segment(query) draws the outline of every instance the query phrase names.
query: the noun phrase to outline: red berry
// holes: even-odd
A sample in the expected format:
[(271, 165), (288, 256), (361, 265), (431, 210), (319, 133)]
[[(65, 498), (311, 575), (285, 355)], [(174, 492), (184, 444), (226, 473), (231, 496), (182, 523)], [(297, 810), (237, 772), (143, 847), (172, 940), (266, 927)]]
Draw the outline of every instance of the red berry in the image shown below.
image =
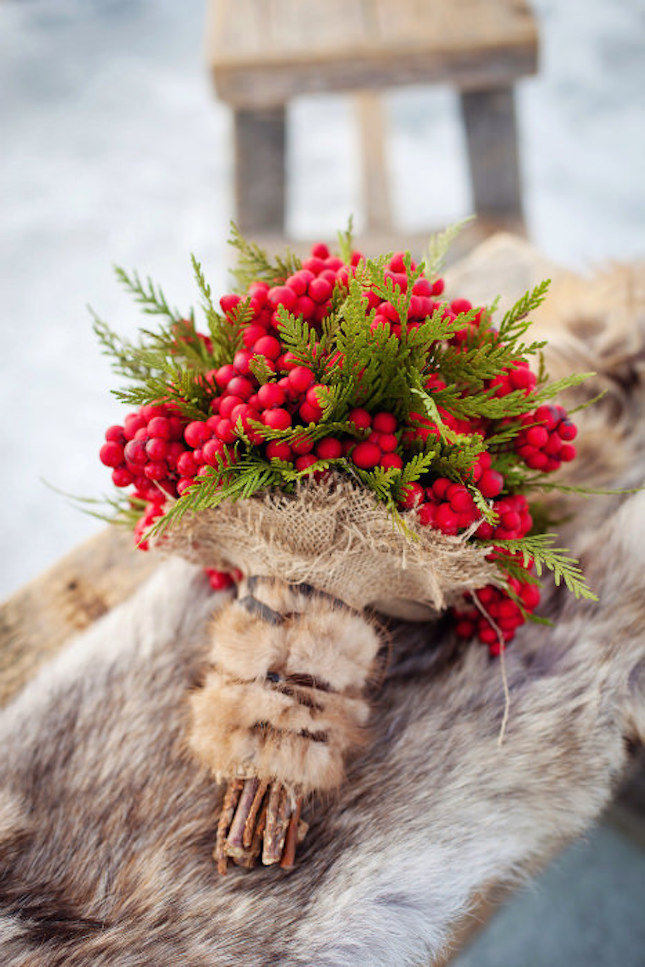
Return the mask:
[(289, 384), (294, 393), (300, 395), (305, 394), (314, 383), (315, 379), (314, 375), (309, 367), (298, 365), (289, 371), (288, 378)]
[(322, 411), (320, 407), (314, 406), (305, 401), (299, 408), (299, 413), (303, 421), (308, 424), (313, 423), (317, 423), (322, 415)]
[[(240, 396), (232, 395), (228, 395), (222, 399), (219, 408), (219, 417), (221, 418), (230, 419), (233, 410), (238, 406), (244, 403), (244, 401)], [(210, 424), (210, 420), (206, 422)], [(215, 424), (216, 427), (218, 420)]]
[(144, 442), (140, 440), (130, 440), (126, 445), (124, 449), (124, 458), (130, 463), (141, 466), (147, 462), (147, 456)]
[(254, 354), (262, 355), (272, 360), (276, 360), (280, 355), (282, 351), (282, 346), (279, 340), (273, 336), (266, 335), (257, 340), (253, 347)]
[(147, 478), (154, 481), (159, 481), (165, 478), (168, 472), (167, 464), (162, 461), (148, 461), (144, 467), (144, 473)]
[(314, 441), (305, 435), (303, 435), (291, 441), (290, 446), (293, 452), (298, 455), (304, 455), (310, 453), (314, 446)]
[(156, 437), (168, 440), (171, 434), (171, 426), (169, 421), (167, 418), (159, 416), (155, 416), (148, 422), (148, 430), (151, 437)]
[(561, 439), (568, 442), (572, 441), (577, 436), (577, 429), (576, 425), (567, 419), (565, 419), (558, 425), (558, 432)]
[(124, 435), (128, 441), (134, 439), (136, 432), (147, 425), (146, 420), (138, 413), (127, 414), (124, 423)]
[(124, 446), (126, 441), (124, 430), (122, 426), (115, 425), (108, 428), (105, 433), (105, 440), (108, 442), (114, 442)]
[(433, 526), (436, 510), (437, 508), (431, 503), (428, 502), (421, 505), (418, 512), (418, 517), (419, 523), (425, 526)]
[(458, 528), (458, 517), (448, 504), (441, 504), (437, 509), (435, 515), (435, 526), (444, 533), (451, 535), (456, 535)]
[(378, 443), (381, 450), (385, 453), (394, 452), (398, 446), (398, 442), (396, 436), (390, 433), (382, 433), (379, 438)]
[(307, 403), (311, 406), (321, 408), (318, 392), (325, 388), (320, 384), (315, 384), (307, 390), (305, 397)]
[(314, 244), (311, 249), (311, 253), (312, 257), (319, 259), (324, 260), (329, 258), (330, 254), (329, 250), (326, 244), (320, 242)]
[(423, 501), (424, 495), (424, 488), (416, 481), (405, 486), (402, 491), (403, 495), (399, 504), (406, 509), (411, 509), (417, 506)]
[(292, 421), (291, 416), (286, 409), (278, 408), (274, 408), (263, 412), (261, 418), (263, 424), (269, 428), (275, 430), (285, 430), (291, 427)]
[(191, 452), (186, 451), (177, 459), (177, 471), (184, 477), (192, 477), (197, 473), (198, 467)]
[(259, 388), (257, 395), (259, 405), (264, 409), (281, 406), (286, 400), (286, 393), (282, 387), (275, 383), (267, 383)]
[(253, 356), (252, 352), (248, 349), (242, 349), (237, 352), (234, 357), (233, 362), (236, 372), (240, 375), (245, 375), (249, 373), (249, 364)]
[(232, 443), (236, 440), (236, 435), (234, 431), (233, 424), (230, 419), (220, 419), (216, 429), (216, 435), (223, 443)]
[(359, 429), (369, 429), (372, 425), (372, 418), (370, 414), (367, 410), (359, 408), (351, 410), (348, 416), (348, 420), (352, 423)]
[(234, 582), (232, 576), (227, 572), (220, 571), (216, 569), (205, 569), (211, 588), (216, 591), (224, 590), (232, 586)]
[(102, 445), (99, 453), (100, 461), (106, 466), (114, 468), (118, 467), (124, 462), (124, 447), (119, 443), (109, 441)]
[(378, 446), (368, 441), (362, 441), (355, 446), (351, 454), (353, 462), (359, 467), (363, 469), (370, 469), (377, 465), (381, 458), (381, 452)]
[(205, 443), (202, 449), (202, 459), (209, 465), (215, 467), (219, 465), (219, 457), (224, 453), (224, 445), (222, 441), (218, 439), (211, 439)]
[(242, 336), (242, 340), (245, 347), (248, 350), (252, 349), (257, 341), (261, 338), (267, 335), (267, 328), (256, 323), (250, 323), (244, 330)]
[(322, 439), (316, 444), (315, 451), (318, 458), (324, 460), (341, 458), (343, 449), (341, 441), (333, 437), (327, 437)]
[(317, 277), (309, 284), (308, 291), (308, 295), (315, 303), (320, 304), (325, 303), (330, 297), (333, 291), (330, 282), (323, 278)]
[(275, 286), (269, 289), (268, 294), (268, 303), (275, 309), (282, 304), (288, 310), (295, 308), (297, 301), (297, 296), (295, 292), (287, 286)]
[(461, 298), (453, 300), (450, 304), (451, 311), (457, 315), (469, 312), (472, 308), (472, 303), (468, 300)]
[(305, 454), (297, 458), (294, 466), (297, 471), (301, 471), (305, 470), (313, 465), (317, 462), (317, 458), (312, 454)]
[(498, 495), (502, 490), (504, 481), (503, 477), (499, 472), (489, 469), (483, 473), (479, 481), (479, 489), (483, 496), (487, 498), (492, 498)]
[(169, 447), (167, 441), (159, 437), (154, 437), (146, 443), (146, 452), (149, 458), (154, 461), (160, 461), (166, 459)]
[(184, 428), (184, 438), (190, 447), (197, 448), (210, 437), (210, 430), (206, 425), (205, 421), (192, 421)]
[(375, 430), (382, 433), (391, 434), (395, 432), (397, 428), (397, 421), (393, 414), (386, 412), (378, 412), (373, 418), (372, 425)]
[(117, 467), (112, 472), (112, 480), (115, 486), (120, 487), (120, 488), (129, 486), (133, 481), (133, 475), (124, 467)]
[(218, 386), (222, 389), (226, 387), (230, 380), (234, 378), (237, 374), (235, 367), (231, 364), (227, 364), (216, 370), (215, 379)]
[(528, 444), (539, 449), (545, 446), (548, 440), (548, 434), (546, 430), (543, 426), (532, 426), (526, 433), (526, 439)]
[(274, 440), (267, 443), (266, 448), (266, 456), (270, 459), (274, 458), (284, 461), (292, 461), (292, 448), (285, 442), (277, 440)]
[(239, 397), (244, 400), (248, 400), (256, 388), (249, 378), (241, 376), (236, 376), (228, 382), (226, 388), (227, 394), (234, 395)]
[(194, 481), (192, 477), (182, 477), (177, 483), (177, 492), (180, 497), (189, 487), (193, 485)]
[(225, 314), (231, 313), (242, 301), (242, 297), (237, 294), (227, 294), (220, 298), (220, 307)]
[(382, 455), (379, 461), (380, 466), (386, 469), (402, 469), (403, 465), (403, 460), (398, 454), (389, 452)]
[(574, 445), (570, 444), (563, 444), (560, 451), (559, 455), (560, 459), (564, 462), (568, 462), (572, 460), (576, 457), (576, 449)]

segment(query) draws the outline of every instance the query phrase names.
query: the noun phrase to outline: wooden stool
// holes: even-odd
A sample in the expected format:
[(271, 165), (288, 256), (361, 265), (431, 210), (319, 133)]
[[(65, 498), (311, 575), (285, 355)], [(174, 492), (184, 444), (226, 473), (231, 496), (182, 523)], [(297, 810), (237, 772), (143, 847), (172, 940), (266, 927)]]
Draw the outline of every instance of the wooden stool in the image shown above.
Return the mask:
[[(522, 224), (522, 210), (513, 90), (515, 79), (536, 72), (537, 29), (526, 0), (287, 0), (209, 0), (208, 56), (219, 97), (234, 111), (236, 220), (243, 232), (277, 232), (284, 230), (286, 107), (290, 99), (303, 94), (349, 90), (370, 91), (409, 84), (449, 83), (458, 88), (467, 140), (474, 209), (479, 217), (497, 223)], [(359, 98), (367, 230), (387, 231), (392, 228), (382, 131), (376, 95), (367, 92)]]

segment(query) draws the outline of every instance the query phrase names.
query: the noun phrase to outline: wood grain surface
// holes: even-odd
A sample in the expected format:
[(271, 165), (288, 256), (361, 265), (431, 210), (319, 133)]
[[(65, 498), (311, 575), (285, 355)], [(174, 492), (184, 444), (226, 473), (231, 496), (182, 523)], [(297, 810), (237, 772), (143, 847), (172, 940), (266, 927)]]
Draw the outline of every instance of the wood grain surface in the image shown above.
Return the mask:
[(283, 103), (297, 95), (322, 91), (396, 86), (400, 84), (445, 82), (465, 89), (505, 85), (536, 70), (537, 28), (532, 14), (525, 0), (441, 0), (307, 0), (209, 0), (206, 51), (220, 97), (232, 105), (249, 107)]

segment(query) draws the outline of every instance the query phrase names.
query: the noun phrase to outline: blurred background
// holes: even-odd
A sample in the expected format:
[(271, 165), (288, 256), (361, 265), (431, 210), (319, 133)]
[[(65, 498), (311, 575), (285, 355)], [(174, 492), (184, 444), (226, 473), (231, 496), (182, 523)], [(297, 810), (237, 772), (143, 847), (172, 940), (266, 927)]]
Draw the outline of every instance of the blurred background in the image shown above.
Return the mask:
[[(131, 266), (161, 282), (171, 304), (187, 309), (194, 301), (188, 254), (197, 253), (216, 292), (225, 292), (229, 259), (226, 243), (229, 219), (234, 216), (232, 122), (229, 109), (215, 98), (205, 58), (205, 1), (197, 0), (0, 0), (0, 271), (3, 311), (2, 406), (3, 552), (0, 562), (0, 593), (7, 596), (101, 526), (47, 487), (43, 481), (72, 494), (96, 496), (109, 491), (109, 474), (97, 459), (105, 427), (120, 420), (120, 409), (108, 392), (113, 379), (92, 335), (86, 303), (122, 334), (132, 334), (141, 321), (136, 309), (117, 287), (111, 265)], [(583, 273), (609, 261), (645, 255), (645, 0), (530, 0), (540, 33), (539, 73), (516, 84), (522, 192), (528, 237), (547, 257)], [(642, 908), (645, 861), (632, 840), (607, 825), (568, 853), (532, 892), (505, 909), (473, 950), (458, 962), (463, 965), (641, 965), (645, 962)], [(393, 212), (399, 235), (421, 235), (473, 211), (464, 134), (454, 88), (438, 85), (395, 89), (383, 94)], [(351, 98), (335, 94), (295, 98), (288, 107), (286, 229), (292, 239), (330, 239), (353, 212), (359, 233), (364, 226), (360, 192), (360, 147)]]

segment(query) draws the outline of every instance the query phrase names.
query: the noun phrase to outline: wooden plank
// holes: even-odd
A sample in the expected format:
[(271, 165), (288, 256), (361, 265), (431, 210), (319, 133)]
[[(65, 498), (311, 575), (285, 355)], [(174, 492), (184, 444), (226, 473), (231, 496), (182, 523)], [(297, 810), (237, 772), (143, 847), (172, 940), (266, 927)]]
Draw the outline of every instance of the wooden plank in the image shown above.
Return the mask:
[(291, 66), (306, 63), (311, 59), (374, 58), (405, 56), (416, 51), (431, 54), (436, 50), (460, 50), (471, 53), (494, 46), (509, 48), (535, 43), (537, 35), (533, 15), (524, 0), (460, 0), (459, 5), (450, 0), (327, 0), (323, 3), (318, 0), (211, 0), (214, 10), (211, 16), (208, 51), (215, 63), (242, 67), (288, 60)]
[(134, 549), (131, 532), (111, 526), (72, 551), (48, 570), (10, 598), (0, 609), (0, 705), (6, 703), (34, 674), (41, 664), (54, 655), (71, 635), (82, 630), (129, 596), (159, 563), (159, 558)]
[(247, 233), (283, 231), (286, 193), (286, 111), (283, 105), (264, 109), (236, 110), (234, 116), (236, 221), (241, 231)]
[(296, 95), (361, 88), (381, 88), (408, 84), (444, 82), (466, 89), (504, 85), (536, 70), (537, 34), (534, 20), (524, 0), (463, 0), (456, 8), (451, 0), (404, 0), (328, 0), (323, 4), (309, 0), (211, 0), (214, 10), (210, 18), (208, 56), (219, 97), (235, 106), (263, 106), (284, 103)]
[(523, 220), (518, 153), (514, 93), (511, 87), (461, 92), (461, 106), (467, 140), (474, 209), (477, 215), (485, 218)]
[(361, 150), (361, 190), (363, 206), (365, 214), (365, 231), (370, 234), (391, 232), (393, 222), (387, 152), (387, 130), (382, 98), (374, 92), (366, 91), (357, 95), (355, 104)]

